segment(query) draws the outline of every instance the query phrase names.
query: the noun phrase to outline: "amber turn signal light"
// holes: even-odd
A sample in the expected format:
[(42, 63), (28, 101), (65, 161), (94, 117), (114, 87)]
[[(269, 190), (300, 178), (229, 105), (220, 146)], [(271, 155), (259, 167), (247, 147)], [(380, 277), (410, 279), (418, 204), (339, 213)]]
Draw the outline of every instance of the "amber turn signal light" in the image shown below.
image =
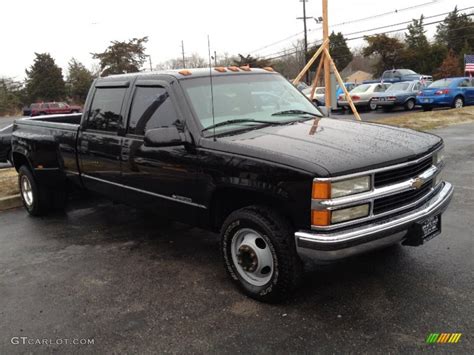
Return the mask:
[(329, 199), (331, 196), (331, 186), (330, 182), (313, 182), (312, 193), (312, 198), (315, 199)]
[(331, 219), (331, 212), (327, 210), (320, 210), (322, 211), (316, 210), (312, 210), (311, 219), (311, 224), (315, 226), (326, 226), (330, 225)]
[(226, 72), (227, 70), (223, 67), (215, 67), (214, 69), (219, 72)]

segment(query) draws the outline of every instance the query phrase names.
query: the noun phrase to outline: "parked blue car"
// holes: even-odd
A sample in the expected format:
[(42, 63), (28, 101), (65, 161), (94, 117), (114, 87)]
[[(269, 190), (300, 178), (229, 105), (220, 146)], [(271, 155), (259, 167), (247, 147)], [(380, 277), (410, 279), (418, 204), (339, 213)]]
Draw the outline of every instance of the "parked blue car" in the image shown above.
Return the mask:
[(433, 109), (433, 107), (447, 107), (460, 108), (466, 105), (474, 104), (474, 86), (473, 80), (468, 77), (460, 77), (456, 78), (449, 78), (438, 80), (434, 82), (426, 88), (419, 92), (417, 96), (417, 104), (421, 105), (424, 111), (429, 111)]
[[(316, 102), (318, 106), (324, 106), (325, 104), (325, 96), (324, 89), (324, 87), (317, 88), (315, 96), (316, 100), (312, 100)], [(343, 84), (346, 88), (348, 92), (349, 92), (359, 85), (353, 82), (347, 82)], [(341, 88), (339, 84), (337, 84), (336, 89), (336, 100), (340, 95), (344, 94), (344, 92), (342, 88)], [(309, 93), (311, 92), (311, 88), (309, 88), (307, 92), (307, 95), (309, 98)], [(322, 89), (322, 90), (318, 95), (318, 89)], [(304, 90), (303, 93), (306, 93)]]
[(416, 81), (411, 81), (395, 83), (384, 92), (378, 94), (372, 98), (372, 102), (377, 104), (380, 107), (386, 112), (390, 111), (397, 106), (404, 107), (405, 110), (412, 110), (415, 108), (416, 100), (417, 93), (425, 86), (420, 80), (414, 80)]
[[(349, 92), (357, 86), (359, 84), (357, 84), (353, 82), (348, 82), (344, 83), (344, 85), (346, 88), (348, 92)], [(344, 93), (342, 88), (341, 88), (339, 84), (336, 87), (336, 97), (337, 99), (340, 95)]]

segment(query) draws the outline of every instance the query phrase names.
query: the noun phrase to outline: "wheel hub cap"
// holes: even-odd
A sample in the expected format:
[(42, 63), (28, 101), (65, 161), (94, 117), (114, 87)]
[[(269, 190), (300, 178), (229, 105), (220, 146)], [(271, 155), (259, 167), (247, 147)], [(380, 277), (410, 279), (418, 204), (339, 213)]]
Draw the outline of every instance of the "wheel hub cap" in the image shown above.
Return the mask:
[(250, 246), (246, 245), (242, 245), (239, 249), (237, 254), (238, 264), (242, 267), (244, 271), (250, 272), (254, 272), (257, 268), (258, 264), (258, 259), (256, 253)]
[(269, 243), (267, 239), (262, 237), (258, 232), (252, 229), (245, 228), (237, 231), (232, 240), (231, 245), (231, 250), (232, 260), (238, 274), (247, 282), (254, 286), (262, 286), (268, 283), (272, 278), (274, 271), (274, 257)]
[(26, 176), (22, 176), (20, 185), (21, 187), (21, 191), (23, 199), (28, 206), (31, 206), (33, 203), (33, 193), (30, 181), (29, 180)]

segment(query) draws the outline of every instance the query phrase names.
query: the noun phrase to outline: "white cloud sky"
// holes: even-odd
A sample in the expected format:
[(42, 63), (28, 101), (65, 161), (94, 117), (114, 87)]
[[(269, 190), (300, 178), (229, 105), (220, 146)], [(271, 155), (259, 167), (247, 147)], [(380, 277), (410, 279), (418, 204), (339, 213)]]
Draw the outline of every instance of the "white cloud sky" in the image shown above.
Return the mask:
[[(2, 49), (0, 56), (0, 76), (14, 77), (19, 80), (25, 78), (24, 70), (32, 64), (35, 52), (49, 52), (64, 70), (70, 58), (74, 57), (90, 68), (94, 63), (89, 52), (102, 52), (112, 40), (125, 40), (135, 37), (149, 36), (147, 52), (156, 64), (181, 55), (181, 40), (184, 40), (186, 55), (195, 52), (207, 57), (207, 33), (211, 38), (211, 47), (219, 53), (248, 54), (257, 49), (302, 31), (303, 23), (295, 18), (302, 15), (302, 3), (298, 0), (241, 0), (237, 1), (223, 0), (182, 0), (178, 1), (146, 0), (84, 0), (80, 1), (62, 0), (8, 0), (2, 2), (0, 9), (0, 37)], [(333, 27), (335, 31), (348, 33), (410, 20), (423, 14), (427, 16), (450, 11), (457, 5), (459, 9), (472, 6), (472, 0), (400, 0), (396, 1), (376, 0), (329, 0), (329, 25), (372, 16), (371, 20)], [(301, 35), (263, 50), (258, 54), (269, 55), (291, 45)], [(321, 0), (310, 0), (307, 4), (307, 16), (321, 16)], [(312, 20), (308, 20), (309, 41), (319, 39), (322, 35), (318, 25)], [(396, 13), (393, 11), (425, 3), (420, 7)], [(360, 46), (363, 41), (351, 41), (350, 46)], [(379, 17), (373, 16), (392, 11), (390, 15)], [(431, 36), (436, 26), (429, 26), (428, 30)]]

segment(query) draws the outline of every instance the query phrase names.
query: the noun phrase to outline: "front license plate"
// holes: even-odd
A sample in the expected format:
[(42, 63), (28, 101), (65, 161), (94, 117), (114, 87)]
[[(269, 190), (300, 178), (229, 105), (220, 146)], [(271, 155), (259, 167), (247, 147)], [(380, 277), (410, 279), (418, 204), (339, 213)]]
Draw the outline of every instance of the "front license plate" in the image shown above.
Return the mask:
[(424, 241), (428, 241), (437, 236), (441, 233), (441, 217), (442, 216), (438, 215), (429, 218), (419, 223), (422, 235), (421, 235)]

